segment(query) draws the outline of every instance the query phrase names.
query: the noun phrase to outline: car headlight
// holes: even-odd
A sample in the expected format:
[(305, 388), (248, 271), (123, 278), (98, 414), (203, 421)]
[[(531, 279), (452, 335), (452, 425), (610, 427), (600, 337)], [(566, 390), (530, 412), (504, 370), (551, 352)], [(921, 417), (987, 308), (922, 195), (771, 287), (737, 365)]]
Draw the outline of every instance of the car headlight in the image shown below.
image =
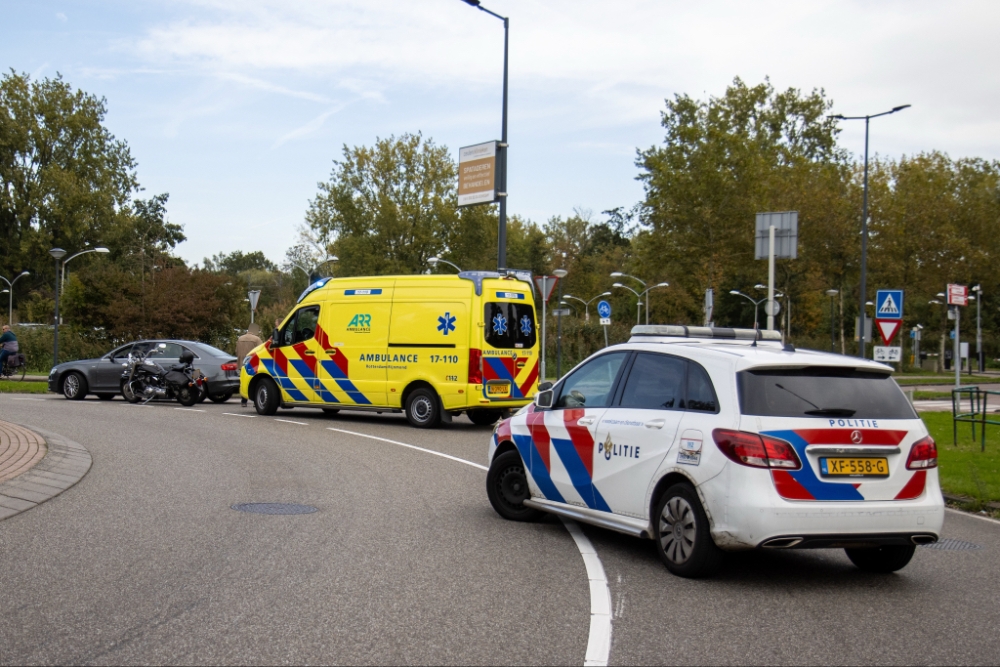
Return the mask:
[(58, 369), (56, 368), (58, 367), (53, 367), (50, 371), (49, 376), (56, 374)]

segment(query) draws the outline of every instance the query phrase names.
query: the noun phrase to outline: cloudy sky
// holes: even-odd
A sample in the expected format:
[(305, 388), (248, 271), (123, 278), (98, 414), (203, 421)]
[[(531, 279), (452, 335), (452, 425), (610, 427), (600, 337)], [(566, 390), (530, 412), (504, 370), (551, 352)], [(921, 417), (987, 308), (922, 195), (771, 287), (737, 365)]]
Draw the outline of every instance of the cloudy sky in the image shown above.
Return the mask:
[[(169, 219), (184, 226), (189, 239), (177, 249), (190, 262), (220, 252), (261, 250), (278, 262), (292, 243), (318, 181), (326, 179), (343, 145), (371, 144), (377, 137), (419, 131), (456, 152), (462, 146), (499, 137), (503, 23), (457, 0), (300, 0), (106, 0), (102, 2), (5, 0), (0, 33), (0, 67), (43, 77), (59, 72), (75, 86), (108, 99), (108, 128), (130, 144), (147, 194), (170, 192)], [(913, 108), (872, 123), (872, 151), (891, 156), (937, 149), (952, 155), (1000, 159), (1000, 3), (993, 1), (685, 2), (630, 0), (488, 0), (487, 7), (510, 18), (510, 211), (540, 221), (581, 208), (597, 212), (641, 200), (634, 152), (663, 140), (658, 118), (665, 98), (684, 92), (699, 98), (721, 94), (736, 75), (753, 85), (768, 75), (776, 88), (824, 89), (844, 115), (875, 113), (908, 102)], [(863, 123), (845, 124), (841, 144), (858, 154), (863, 150)]]

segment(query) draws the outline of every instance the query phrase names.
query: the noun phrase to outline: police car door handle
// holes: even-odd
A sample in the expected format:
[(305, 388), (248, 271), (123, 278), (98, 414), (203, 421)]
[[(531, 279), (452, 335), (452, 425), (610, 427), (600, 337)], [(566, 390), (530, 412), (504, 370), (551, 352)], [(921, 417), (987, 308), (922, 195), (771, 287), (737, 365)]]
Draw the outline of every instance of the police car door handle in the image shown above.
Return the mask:
[(645, 428), (656, 429), (662, 429), (665, 425), (665, 419), (655, 419), (645, 423)]
[(580, 418), (576, 423), (581, 426), (587, 426), (591, 425), (595, 422), (596, 418), (591, 416), (587, 416)]

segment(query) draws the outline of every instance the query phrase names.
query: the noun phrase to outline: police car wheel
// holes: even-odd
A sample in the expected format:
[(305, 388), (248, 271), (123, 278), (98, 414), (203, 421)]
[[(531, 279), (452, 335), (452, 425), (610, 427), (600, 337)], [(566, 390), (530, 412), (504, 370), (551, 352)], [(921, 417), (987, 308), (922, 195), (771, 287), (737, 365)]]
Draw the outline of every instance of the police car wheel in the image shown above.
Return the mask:
[(63, 381), (63, 385), (62, 390), (65, 398), (72, 400), (80, 400), (84, 399), (87, 393), (87, 384), (85, 379), (80, 373), (72, 372), (67, 375)]
[(536, 521), (544, 514), (540, 511), (523, 505), (530, 495), (527, 477), (521, 458), (517, 451), (508, 451), (494, 459), (487, 474), (487, 494), (493, 508), (503, 518), (516, 521)]
[(437, 397), (433, 390), (425, 388), (419, 388), (409, 394), (405, 410), (407, 419), (411, 425), (420, 428), (432, 428), (437, 426), (440, 420), (440, 414)]
[(694, 489), (689, 484), (676, 484), (667, 489), (657, 503), (654, 519), (654, 538), (658, 554), (669, 571), (676, 575), (691, 578), (707, 576), (716, 571), (722, 564), (723, 553), (715, 544), (711, 536), (707, 516)]
[(875, 573), (890, 573), (900, 570), (908, 564), (914, 555), (916, 547), (912, 545), (893, 545), (873, 548), (849, 548), (845, 549), (846, 554), (855, 566), (864, 571)]
[(498, 421), (502, 416), (502, 411), (498, 410), (473, 410), (468, 412), (469, 419), (475, 424), (481, 426), (487, 426), (492, 425)]
[(267, 378), (263, 378), (256, 386), (254, 394), (254, 405), (256, 410), (259, 414), (267, 416), (275, 414), (279, 406), (280, 399), (277, 387), (273, 381)]

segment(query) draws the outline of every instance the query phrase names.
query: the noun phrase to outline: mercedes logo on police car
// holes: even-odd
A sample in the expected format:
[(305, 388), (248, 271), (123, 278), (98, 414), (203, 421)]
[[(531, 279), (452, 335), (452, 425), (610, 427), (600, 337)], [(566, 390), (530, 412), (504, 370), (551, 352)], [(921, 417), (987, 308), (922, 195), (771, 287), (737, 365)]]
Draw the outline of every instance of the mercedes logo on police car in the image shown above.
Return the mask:
[(855, 444), (861, 444), (863, 438), (862, 433), (858, 430), (854, 430), (851, 434), (851, 441)]

